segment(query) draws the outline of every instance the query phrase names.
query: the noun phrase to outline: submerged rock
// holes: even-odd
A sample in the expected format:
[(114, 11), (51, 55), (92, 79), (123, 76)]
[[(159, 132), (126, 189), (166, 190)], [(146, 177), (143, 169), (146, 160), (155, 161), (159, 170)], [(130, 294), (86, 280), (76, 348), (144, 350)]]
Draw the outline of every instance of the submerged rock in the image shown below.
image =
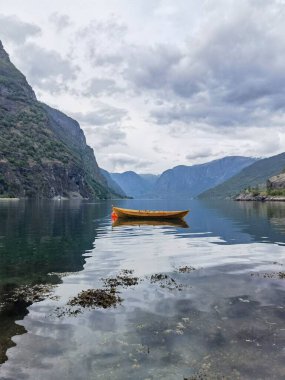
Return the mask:
[(184, 267), (179, 267), (178, 270), (178, 272), (183, 273), (189, 273), (196, 270), (196, 268), (189, 266), (182, 266)]
[[(56, 313), (57, 317), (61, 317), (66, 315), (71, 316), (75, 316), (82, 312), (82, 308), (102, 308), (106, 309), (112, 307), (114, 307), (124, 300), (117, 295), (118, 292), (117, 287), (125, 288), (138, 285), (142, 281), (147, 280), (152, 284), (158, 285), (161, 288), (172, 291), (176, 290), (181, 291), (188, 286), (179, 282), (168, 274), (161, 273), (157, 273), (141, 278), (133, 275), (133, 270), (124, 269), (119, 272), (117, 276), (106, 278), (100, 278), (104, 285), (104, 289), (90, 289), (82, 291), (76, 296), (70, 299), (66, 306), (57, 308)], [(192, 267), (185, 266), (178, 269), (177, 271), (183, 273), (188, 273), (196, 269)]]
[(150, 279), (151, 283), (153, 283), (164, 280), (168, 279), (168, 275), (160, 273), (156, 274), (151, 275)]
[(161, 288), (164, 288), (168, 290), (176, 290), (174, 289), (181, 291), (184, 285), (177, 283), (177, 281), (173, 278), (169, 276), (166, 274), (161, 273), (157, 273), (150, 276), (150, 281), (153, 285), (154, 284), (158, 283)]
[(115, 277), (111, 278), (103, 279), (104, 285), (111, 288), (115, 288), (118, 286), (127, 287), (137, 285), (139, 281), (139, 279), (140, 278), (131, 276), (133, 272), (133, 270), (123, 270)]
[(28, 304), (31, 304), (35, 302), (39, 302), (50, 296), (51, 296), (53, 290), (55, 286), (56, 285), (48, 284), (39, 284), (35, 285), (24, 285), (14, 289), (13, 291), (8, 294), (5, 300), (5, 303), (15, 303), (21, 301), (22, 301)]
[(276, 279), (285, 279), (285, 272), (279, 271), (281, 272), (272, 272), (256, 273), (251, 273), (251, 276), (261, 277), (265, 278)]
[(101, 308), (105, 308), (114, 307), (122, 301), (120, 297), (116, 295), (116, 293), (113, 289), (109, 290), (99, 289), (89, 289), (84, 291), (83, 291), (69, 301), (67, 305), (74, 306), (80, 306), (86, 308), (94, 308), (98, 307)]

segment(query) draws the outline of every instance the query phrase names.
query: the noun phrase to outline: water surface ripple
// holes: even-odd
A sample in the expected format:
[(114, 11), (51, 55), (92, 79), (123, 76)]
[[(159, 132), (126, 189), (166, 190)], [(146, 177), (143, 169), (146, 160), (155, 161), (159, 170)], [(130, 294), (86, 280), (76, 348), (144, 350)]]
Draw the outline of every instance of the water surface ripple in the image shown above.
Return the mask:
[[(50, 379), (54, 380), (75, 379), (285, 379), (285, 279), (281, 276), (285, 271), (285, 204), (220, 202), (126, 200), (113, 202), (120, 207), (163, 209), (192, 209), (187, 219), (188, 226), (174, 225), (124, 224), (112, 227), (110, 216), (111, 202), (57, 202), (0, 201), (0, 363), (0, 379)], [(114, 308), (82, 308), (74, 315), (68, 301), (84, 290), (104, 287), (104, 279), (113, 278), (125, 270), (133, 271), (132, 275), (139, 278), (138, 285), (117, 287), (122, 302)], [(52, 294), (39, 302), (10, 301), (21, 287), (53, 283)]]

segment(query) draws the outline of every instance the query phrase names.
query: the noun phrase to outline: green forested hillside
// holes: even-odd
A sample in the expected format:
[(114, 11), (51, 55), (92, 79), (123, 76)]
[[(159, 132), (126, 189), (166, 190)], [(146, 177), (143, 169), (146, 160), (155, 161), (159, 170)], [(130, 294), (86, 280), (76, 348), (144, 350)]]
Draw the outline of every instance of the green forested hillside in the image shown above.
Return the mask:
[[(100, 173), (98, 166), (91, 148), (87, 146), (84, 135), (77, 122), (60, 113), (64, 123), (53, 118), (51, 110), (58, 112), (38, 102), (34, 93), (24, 77), (11, 62), (0, 41), (0, 197), (46, 197), (51, 198), (57, 196), (96, 198), (105, 198), (110, 197), (111, 193), (104, 178)], [(76, 136), (72, 139), (79, 141), (76, 148), (70, 143), (69, 135)], [(61, 124), (65, 124), (65, 134), (61, 133)]]
[(282, 153), (275, 156), (259, 160), (251, 165), (242, 170), (242, 171), (228, 180), (219, 185), (200, 194), (199, 198), (232, 198), (248, 187), (265, 187), (267, 179), (282, 172), (285, 167), (285, 153)]
[(215, 160), (202, 164), (198, 164), (190, 166), (180, 165), (166, 171), (161, 174), (154, 187), (153, 192), (158, 196), (165, 198), (174, 198), (179, 197), (183, 199), (187, 198), (196, 197), (203, 192), (221, 183), (237, 174), (244, 168), (252, 164), (256, 159), (250, 157), (236, 156), (230, 156)]

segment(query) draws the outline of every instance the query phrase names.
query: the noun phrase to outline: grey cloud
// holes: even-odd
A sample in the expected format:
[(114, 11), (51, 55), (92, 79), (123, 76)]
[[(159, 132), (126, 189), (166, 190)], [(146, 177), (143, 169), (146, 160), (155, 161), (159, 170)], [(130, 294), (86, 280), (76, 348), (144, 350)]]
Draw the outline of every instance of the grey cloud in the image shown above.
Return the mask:
[[(63, 81), (54, 77), (45, 78), (41, 78), (41, 79), (31, 77), (29, 73), (28, 73), (30, 81), (33, 85), (38, 87), (41, 91), (45, 91), (50, 93), (51, 94), (56, 95), (64, 92), (67, 93), (67, 92), (71, 94), (73, 93), (73, 91), (66, 82)], [(39, 93), (38, 90), (37, 93)]]
[(119, 21), (114, 17), (110, 17), (110, 18), (106, 20), (102, 20), (94, 19), (90, 21), (90, 23), (79, 31), (79, 35), (84, 38), (96, 35), (102, 37), (100, 38), (112, 39), (116, 40), (121, 39), (124, 37), (127, 30), (127, 26)]
[(123, 170), (128, 169), (131, 167), (135, 169), (147, 169), (152, 163), (152, 161), (142, 159), (128, 154), (120, 153), (114, 153), (108, 155), (108, 160), (113, 166), (115, 171), (116, 170)]
[[(125, 71), (125, 76), (138, 92), (142, 90), (152, 92), (154, 97), (167, 99), (169, 107), (157, 107), (151, 111), (151, 115), (158, 124), (167, 124), (180, 121), (186, 123), (197, 121), (216, 127), (225, 126), (262, 126), (270, 121), (272, 111), (285, 112), (285, 29), (283, 19), (282, 6), (275, 2), (272, 6), (276, 12), (267, 12), (255, 2), (245, 2), (240, 10), (238, 6), (235, 13), (231, 14), (228, 19), (217, 22), (209, 21), (205, 24), (199, 40), (191, 39), (183, 46), (178, 49), (168, 45), (160, 45), (134, 53), (129, 61), (129, 65)], [(267, 120), (263, 119), (266, 113)]]
[(164, 125), (179, 122), (189, 124), (194, 122), (207, 127), (215, 127), (217, 126), (221, 128), (226, 127), (235, 127), (241, 125), (251, 125), (249, 124), (256, 121), (253, 117), (245, 113), (242, 108), (234, 106), (225, 107), (221, 104), (217, 105), (207, 104), (191, 104), (180, 102), (172, 105), (163, 107), (156, 108), (151, 110), (150, 115), (157, 124)]
[(79, 42), (85, 41), (86, 45), (86, 54), (91, 63), (100, 66), (115, 66), (118, 71), (118, 66), (125, 61), (124, 48), (126, 48), (125, 37), (127, 30), (127, 26), (119, 21), (114, 17), (108, 19), (103, 21), (93, 19), (86, 27), (85, 27), (78, 30), (77, 37), (81, 41)]
[(87, 83), (86, 84), (86, 88), (83, 93), (83, 95), (88, 96), (94, 96), (107, 95), (111, 95), (115, 93), (123, 91), (123, 89), (119, 87), (115, 81), (116, 80), (104, 78), (94, 78)]
[(173, 69), (180, 61), (182, 57), (182, 53), (175, 47), (161, 44), (155, 47), (141, 49), (137, 47), (130, 48), (129, 61), (129, 65), (126, 69), (124, 74), (126, 79), (131, 81), (139, 89), (164, 89), (168, 86), (171, 79)]
[(13, 15), (9, 16), (4, 15), (0, 15), (0, 32), (1, 38), (5, 39), (19, 45), (25, 43), (28, 38), (40, 35), (41, 31), (40, 27), (34, 24), (21, 21), (19, 18)]
[(213, 35), (209, 38), (206, 46), (201, 49), (198, 56), (205, 65), (206, 69), (210, 74), (205, 83), (211, 91), (213, 95), (218, 95), (220, 99), (226, 102), (233, 103), (237, 105), (246, 104), (253, 106), (255, 102), (261, 99), (266, 100), (267, 106), (271, 108), (269, 97), (275, 94), (285, 93), (281, 85), (285, 83), (285, 76), (283, 68), (285, 61), (284, 57), (285, 45), (284, 31), (279, 24), (278, 33), (273, 34), (271, 28), (261, 26), (263, 22), (268, 21), (264, 17), (260, 19), (254, 12), (251, 17), (243, 15), (217, 29)]
[(50, 22), (55, 26), (57, 32), (60, 32), (70, 26), (72, 23), (69, 16), (65, 14), (60, 14), (56, 12), (55, 12), (51, 14), (49, 18)]
[(76, 112), (72, 114), (74, 118), (78, 120), (80, 122), (86, 125), (104, 125), (109, 124), (116, 123), (122, 120), (127, 115), (127, 111), (123, 109), (117, 108), (107, 105), (103, 105), (97, 108), (97, 110), (85, 113), (77, 112), (76, 114)]
[(212, 155), (214, 153), (208, 148), (203, 149), (193, 150), (185, 156), (186, 159), (190, 161), (202, 158), (206, 158)]
[(98, 50), (91, 47), (89, 51), (90, 58), (93, 63), (99, 66), (114, 66), (118, 68), (118, 65), (120, 65), (124, 62), (124, 58), (122, 54), (120, 53), (103, 53), (102, 51), (98, 51)]
[(126, 133), (122, 129), (122, 127), (118, 124), (109, 124), (107, 125), (102, 125), (94, 127), (85, 127), (84, 130), (87, 134), (89, 138), (90, 135), (90, 140), (94, 140), (94, 144), (95, 148), (104, 148), (110, 146), (117, 145), (115, 144), (120, 144), (120, 146), (125, 145)]
[(33, 85), (51, 92), (57, 92), (66, 88), (65, 81), (76, 79), (79, 68), (67, 59), (63, 58), (58, 52), (51, 50), (47, 50), (35, 44), (28, 43), (16, 51), (18, 58), (21, 63), (21, 70), (23, 70)]
[(155, 152), (161, 154), (166, 152), (160, 147), (162, 146), (157, 145), (153, 145), (152, 148)]

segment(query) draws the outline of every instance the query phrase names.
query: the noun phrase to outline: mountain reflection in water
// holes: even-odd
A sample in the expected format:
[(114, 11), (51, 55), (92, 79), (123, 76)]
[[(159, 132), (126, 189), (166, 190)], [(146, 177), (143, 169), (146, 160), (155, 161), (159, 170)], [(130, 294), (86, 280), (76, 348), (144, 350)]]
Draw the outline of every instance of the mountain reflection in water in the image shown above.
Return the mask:
[[(69, 202), (36, 202), (0, 203), (0, 304), (4, 303), (0, 310), (0, 337), (3, 362), (5, 352), (11, 345), (11, 336), (15, 345), (6, 352), (8, 359), (0, 368), (0, 379), (112, 379), (181, 379), (185, 378), (236, 379), (284, 379), (285, 313), (284, 279), (277, 275), (285, 270), (284, 232), (285, 204), (273, 204), (221, 202), (124, 200), (116, 202), (119, 207), (149, 209), (192, 209), (186, 220), (191, 226), (137, 223), (122, 223), (118, 229), (110, 221), (111, 203)], [(122, 303), (109, 309), (81, 308), (77, 316), (67, 313), (69, 300), (83, 290), (104, 288), (106, 279), (115, 279), (125, 269), (140, 279), (131, 286), (117, 286)], [(13, 292), (24, 284), (36, 284), (45, 282), (57, 283), (53, 297), (17, 309), (16, 305), (7, 303), (7, 292)], [(61, 272), (71, 272), (62, 277)]]

